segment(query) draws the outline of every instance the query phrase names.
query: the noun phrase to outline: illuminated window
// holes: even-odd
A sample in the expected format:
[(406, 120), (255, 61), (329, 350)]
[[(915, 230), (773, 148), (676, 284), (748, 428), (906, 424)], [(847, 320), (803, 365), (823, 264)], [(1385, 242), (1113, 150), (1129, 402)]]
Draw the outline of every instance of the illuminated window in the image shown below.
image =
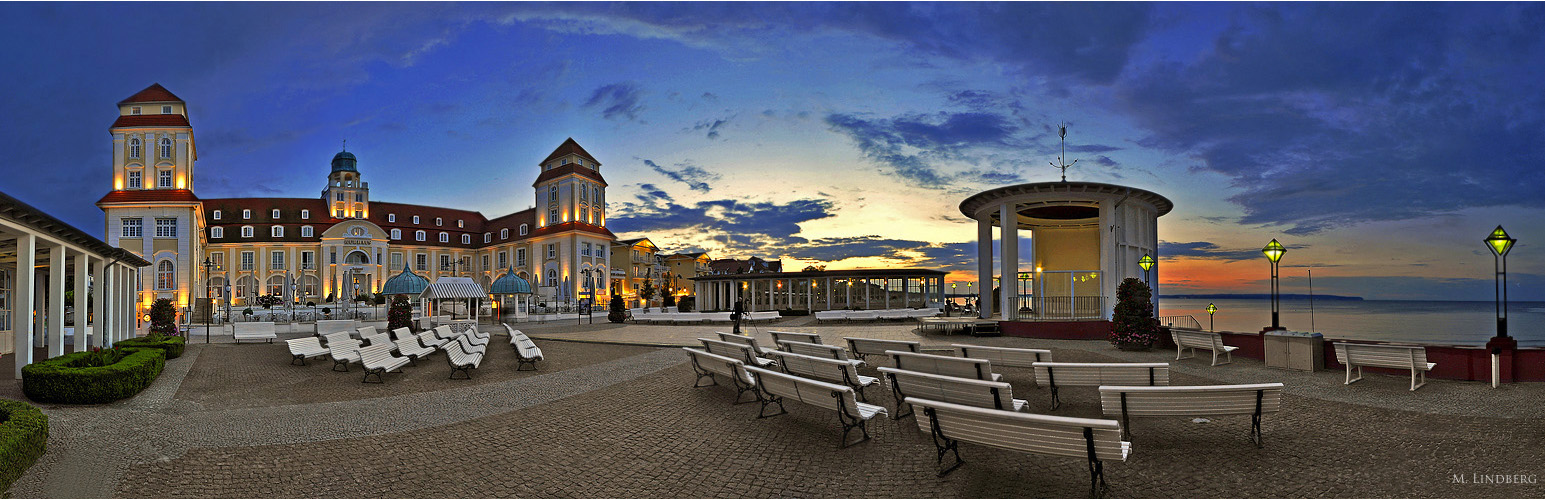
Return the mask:
[(129, 140), (129, 158), (137, 159), (141, 157), (141, 140), (136, 137)]
[(142, 227), (143, 219), (139, 218), (122, 218), (122, 231), (121, 236), (128, 238), (138, 238), (142, 237)]
[(172, 158), (172, 142), (170, 138), (162, 138), (160, 141), (160, 158), (167, 159)]
[(135, 189), (141, 188), (142, 184), (142, 173), (136, 170), (128, 172), (128, 176), (127, 187)]
[(172, 290), (176, 288), (174, 265), (170, 260), (163, 260), (158, 264), (157, 275), (157, 290)]

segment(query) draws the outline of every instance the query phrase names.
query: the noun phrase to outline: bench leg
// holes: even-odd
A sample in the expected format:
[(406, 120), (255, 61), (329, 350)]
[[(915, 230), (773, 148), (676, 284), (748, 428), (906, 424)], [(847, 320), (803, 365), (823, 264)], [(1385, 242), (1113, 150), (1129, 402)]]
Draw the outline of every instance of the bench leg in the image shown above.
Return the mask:
[(456, 380), (455, 373), (460, 372), (464, 375), (463, 379), (470, 379), (470, 365), (465, 366), (452, 366), (453, 370), (450, 375), (449, 379)]
[(384, 384), (382, 377), (384, 370), (380, 369), (373, 370), (367, 369), (362, 380), (362, 383), (369, 383), (369, 378), (373, 373), (376, 377), (376, 383)]
[(1422, 371), (1420, 377), (1422, 382), (1418, 383), (1418, 370), (1413, 367), (1411, 376), (1412, 382), (1410, 390), (1414, 391), (1425, 385), (1425, 371)]
[[(753, 399), (749, 401), (741, 401), (743, 393), (750, 392), (755, 396), (757, 395), (755, 386), (741, 382), (738, 376), (735, 381), (735, 387), (737, 391), (733, 404), (736, 405), (757, 401), (757, 399)], [(716, 379), (714, 384), (717, 384)]]
[(300, 366), (306, 366), (305, 357), (304, 355), (292, 355), (293, 358), (290, 364), (295, 365), (297, 360), (300, 361)]
[(900, 392), (898, 386), (895, 382), (894, 376), (889, 378), (894, 400), (897, 402), (897, 407), (892, 417), (893, 420), (898, 420), (907, 416), (913, 415), (912, 406), (904, 403), (905, 395)]
[(1344, 385), (1349, 385), (1363, 379), (1362, 367), (1360, 366), (1356, 367), (1357, 373), (1357, 377), (1355, 378), (1352, 377), (1352, 373), (1353, 367), (1350, 365), (1346, 365), (1346, 380)]
[(1103, 473), (1103, 462), (1099, 460), (1089, 460), (1089, 468), (1091, 476), (1091, 486), (1090, 495), (1095, 498), (1102, 497), (1104, 493), (1109, 489)]
[(1060, 400), (1057, 386), (1050, 386), (1050, 394), (1052, 402), (1051, 410), (1053, 411), (1057, 410), (1060, 406)]
[[(758, 391), (758, 400), (761, 405), (757, 419), (764, 418), (786, 414), (787, 412), (782, 403), (782, 397), (778, 397), (769, 395), (764, 397), (762, 393)], [(773, 404), (777, 404), (780, 412), (772, 414), (766, 414), (765, 411)]]
[(1263, 448), (1263, 438), (1261, 426), (1261, 422), (1262, 416), (1259, 414), (1253, 414), (1252, 419), (1251, 438), (1258, 448)]
[(955, 461), (953, 465), (938, 472), (937, 476), (942, 477), (960, 467), (963, 463), (958, 451), (958, 442), (943, 435), (937, 421), (936, 414), (932, 408), (928, 408), (923, 411), (930, 418), (931, 426), (931, 437), (936, 447), (936, 466), (942, 466), (944, 457), (948, 453), (953, 453)]
[[(843, 426), (843, 431), (839, 448), (845, 448), (852, 445), (868, 441), (870, 437), (867, 432), (865, 422), (862, 418), (848, 415), (846, 411), (838, 410), (839, 423)], [(855, 428), (859, 429), (863, 435), (863, 439), (849, 443), (847, 439), (848, 434)]]
[[(349, 361), (341, 361), (334, 359), (334, 365), (331, 370), (334, 371), (348, 372), (349, 368), (348, 367), (350, 363)], [(343, 366), (343, 370), (338, 370), (339, 366)]]

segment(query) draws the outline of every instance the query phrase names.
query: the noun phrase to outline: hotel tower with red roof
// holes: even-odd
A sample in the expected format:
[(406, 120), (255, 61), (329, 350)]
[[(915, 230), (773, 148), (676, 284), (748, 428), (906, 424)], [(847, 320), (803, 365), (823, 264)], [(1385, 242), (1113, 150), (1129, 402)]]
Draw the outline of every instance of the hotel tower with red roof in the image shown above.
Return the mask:
[[(471, 277), (486, 287), (511, 269), (531, 283), (539, 301), (583, 300), (593, 287), (596, 297), (607, 297), (608, 249), (616, 237), (606, 228), (605, 181), (600, 172), (601, 163), (570, 138), (539, 163), (533, 208), (489, 219), (477, 211), (374, 201), (353, 152), (342, 151), (333, 156), (322, 195), (311, 198), (199, 198), (195, 193), (196, 148), (186, 103), (157, 83), (118, 103), (119, 115), (109, 130), (114, 142), (112, 191), (96, 203), (106, 213), (106, 242), (138, 254), (152, 263), (139, 278), (141, 316), (155, 298), (171, 298), (180, 310), (201, 303), (207, 289), (217, 305), (245, 307), (261, 295), (275, 294), (295, 303), (322, 303), (329, 297), (375, 293), (387, 278), (409, 268), (432, 281), (442, 276)], [(206, 277), (203, 265), (206, 259), (214, 266)], [(583, 282), (587, 269), (594, 283)]]

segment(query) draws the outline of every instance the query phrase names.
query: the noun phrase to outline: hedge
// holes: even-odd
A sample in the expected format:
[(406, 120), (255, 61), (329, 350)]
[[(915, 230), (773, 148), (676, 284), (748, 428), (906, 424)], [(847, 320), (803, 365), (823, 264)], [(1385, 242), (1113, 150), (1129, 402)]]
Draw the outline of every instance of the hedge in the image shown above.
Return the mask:
[(122, 347), (145, 348), (153, 348), (163, 350), (167, 360), (175, 359), (182, 355), (186, 347), (186, 338), (179, 336), (167, 336), (158, 341), (153, 341), (146, 337), (139, 337), (128, 339), (118, 341), (114, 346)]
[(7, 491), (15, 480), (19, 477), (44, 453), (49, 430), (47, 417), (37, 408), (24, 402), (0, 398), (0, 492)]
[(69, 367), (71, 363), (93, 353), (79, 352), (52, 358), (23, 367), (23, 391), (31, 400), (39, 402), (75, 404), (92, 404), (105, 403), (134, 396), (150, 385), (163, 370), (165, 363), (165, 355), (161, 349), (141, 348), (124, 348), (129, 353), (117, 363), (103, 367)]

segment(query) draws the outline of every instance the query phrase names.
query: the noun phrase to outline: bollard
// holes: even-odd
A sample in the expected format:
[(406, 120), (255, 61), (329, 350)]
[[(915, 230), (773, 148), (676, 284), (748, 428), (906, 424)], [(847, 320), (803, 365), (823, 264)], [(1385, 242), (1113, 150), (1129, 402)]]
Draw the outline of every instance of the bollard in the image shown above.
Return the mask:
[(1492, 386), (1495, 390), (1499, 385), (1500, 373), (1500, 356), (1501, 348), (1493, 348), (1491, 357), (1492, 359), (1492, 368), (1491, 372), (1492, 376)]

